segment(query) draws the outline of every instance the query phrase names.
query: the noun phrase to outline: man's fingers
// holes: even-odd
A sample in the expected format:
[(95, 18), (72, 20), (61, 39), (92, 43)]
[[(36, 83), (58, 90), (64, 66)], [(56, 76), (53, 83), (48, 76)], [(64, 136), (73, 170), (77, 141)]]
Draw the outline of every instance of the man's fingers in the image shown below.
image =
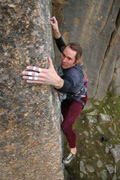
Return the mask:
[(34, 81), (39, 80), (39, 77), (35, 76), (34, 76), (23, 76), (23, 79), (32, 80), (36, 80)]
[(55, 16), (51, 17), (50, 20), (51, 20), (55, 19), (56, 21), (56, 19)]
[(29, 71), (23, 71), (22, 74), (24, 75), (33, 76), (37, 76), (37, 78), (40, 74), (40, 73)]
[(34, 66), (28, 66), (26, 67), (28, 70), (39, 71), (37, 72), (42, 72), (42, 69), (38, 67)]
[(36, 80), (28, 80), (25, 82), (30, 83), (35, 83), (42, 84), (46, 84), (42, 81), (38, 80), (34, 81)]
[(50, 25), (51, 23), (53, 30), (57, 25), (58, 27), (58, 23), (55, 17), (51, 17), (53, 18), (50, 18)]
[[(34, 66), (27, 66), (26, 69), (28, 69), (22, 72), (23, 75), (34, 76), (39, 76), (41, 72), (45, 71), (44, 70), (38, 67)], [(32, 71), (31, 72), (31, 70), (32, 70)], [(35, 71), (35, 72), (34, 73), (34, 71)]]
[(48, 56), (49, 68), (53, 68), (54, 69), (53, 63), (52, 62), (52, 58), (51, 60), (50, 56)]
[(54, 15), (51, 19), (50, 17), (50, 21), (54, 24), (56, 20), (55, 16)]
[(56, 71), (54, 69), (54, 67), (52, 61), (53, 60), (49, 57), (48, 56), (49, 68), (50, 69), (43, 69), (42, 67), (42, 69), (38, 67), (34, 66), (27, 66), (25, 71), (22, 72), (23, 78), (24, 79), (29, 83), (36, 83), (45, 84), (49, 84), (51, 83), (51, 79), (50, 79), (52, 72)]

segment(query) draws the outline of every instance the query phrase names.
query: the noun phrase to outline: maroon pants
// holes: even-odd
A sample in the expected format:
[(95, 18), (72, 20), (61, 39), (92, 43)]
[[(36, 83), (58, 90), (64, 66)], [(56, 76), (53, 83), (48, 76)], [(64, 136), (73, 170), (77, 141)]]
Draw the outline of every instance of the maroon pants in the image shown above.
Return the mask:
[[(74, 131), (73, 130), (73, 125), (75, 121), (76, 121), (79, 116), (81, 111), (82, 111), (83, 107), (83, 105), (79, 102), (74, 100), (70, 101), (71, 100), (67, 99), (63, 101), (61, 105), (61, 108), (64, 120), (63, 121), (62, 125), (62, 129), (68, 141), (70, 148), (75, 148), (76, 146), (76, 135)], [(84, 102), (85, 104), (87, 100), (87, 94), (86, 92), (86, 96), (80, 99)]]

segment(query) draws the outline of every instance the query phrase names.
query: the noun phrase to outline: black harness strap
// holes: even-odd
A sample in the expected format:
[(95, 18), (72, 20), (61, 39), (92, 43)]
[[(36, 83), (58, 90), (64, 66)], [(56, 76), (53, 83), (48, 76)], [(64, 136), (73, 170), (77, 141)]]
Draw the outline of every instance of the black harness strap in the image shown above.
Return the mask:
[[(85, 91), (86, 93), (87, 89), (84, 85), (79, 92), (72, 94), (74, 93), (70, 94), (71, 93), (67, 94), (67, 98), (70, 99), (72, 99), (72, 97), (80, 96), (81, 98), (84, 97), (85, 97), (85, 95), (81, 95), (82, 91)], [(85, 104), (80, 98), (79, 102), (82, 104), (83, 108), (82, 109), (84, 108)]]
[(80, 98), (79, 102), (82, 104), (83, 108), (82, 109), (84, 108), (85, 104)]

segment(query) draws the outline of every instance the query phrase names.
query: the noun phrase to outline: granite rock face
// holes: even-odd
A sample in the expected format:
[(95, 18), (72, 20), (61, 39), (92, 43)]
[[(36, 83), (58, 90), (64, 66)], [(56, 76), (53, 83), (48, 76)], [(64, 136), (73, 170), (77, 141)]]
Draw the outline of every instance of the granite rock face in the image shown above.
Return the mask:
[[(89, 98), (93, 98), (99, 100), (103, 100), (106, 94), (106, 93), (110, 86), (115, 90), (117, 95), (120, 95), (120, 36), (120, 0), (112, 0), (108, 1), (104, 0), (98, 1), (94, 0), (90, 1), (84, 0), (86, 1), (80, 0), (53, 0), (53, 13), (57, 18), (61, 29), (61, 33), (66, 43), (76, 41), (80, 43), (83, 49), (83, 55), (82, 59), (84, 63), (84, 69), (85, 73), (89, 80), (88, 90), (88, 94)], [(59, 14), (58, 11), (58, 7), (59, 9)]]
[(64, 179), (61, 158), (62, 160), (62, 147), (60, 121), (59, 103), (56, 92), (52, 87), (32, 84), (26, 84), (24, 80), (22, 80), (21, 72), (25, 69), (27, 65), (35, 65), (41, 67), (47, 68), (48, 66), (47, 56), (50, 55), (54, 59), (54, 55), (51, 29), (49, 21), (50, 18), (51, 0), (30, 0), (26, 1), (14, 0), (16, 1), (8, 0), (0, 0), (0, 54), (1, 58), (0, 67), (1, 65), (0, 74), (0, 83), (1, 87), (0, 94), (0, 104), (1, 108), (0, 113), (1, 117), (0, 122), (0, 128), (1, 132), (0, 139), (0, 179), (3, 180), (26, 180), (51, 180), (55, 179), (60, 180)]

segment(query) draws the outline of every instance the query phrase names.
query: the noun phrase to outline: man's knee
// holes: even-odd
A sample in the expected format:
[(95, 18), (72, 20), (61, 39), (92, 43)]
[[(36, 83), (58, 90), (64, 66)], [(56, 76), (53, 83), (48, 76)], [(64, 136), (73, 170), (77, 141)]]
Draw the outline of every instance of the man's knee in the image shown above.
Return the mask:
[(69, 135), (70, 135), (71, 128), (67, 126), (66, 127), (63, 123), (61, 126), (62, 130), (64, 133), (64, 134)]

